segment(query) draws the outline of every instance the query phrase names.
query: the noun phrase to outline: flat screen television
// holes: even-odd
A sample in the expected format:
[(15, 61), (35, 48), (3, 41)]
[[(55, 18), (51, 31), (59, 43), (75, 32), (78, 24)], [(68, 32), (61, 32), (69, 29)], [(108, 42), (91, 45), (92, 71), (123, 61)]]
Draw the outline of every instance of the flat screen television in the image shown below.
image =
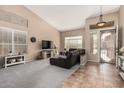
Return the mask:
[(51, 49), (52, 43), (52, 41), (42, 40), (42, 49)]

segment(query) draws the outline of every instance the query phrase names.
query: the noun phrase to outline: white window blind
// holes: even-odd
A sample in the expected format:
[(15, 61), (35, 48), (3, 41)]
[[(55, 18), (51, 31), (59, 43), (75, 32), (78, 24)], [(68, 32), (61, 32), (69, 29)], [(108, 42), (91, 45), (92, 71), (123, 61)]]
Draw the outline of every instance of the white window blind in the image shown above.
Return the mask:
[(25, 31), (21, 31), (13, 29), (8, 28), (0, 27), (0, 55), (3, 56), (7, 55), (11, 50), (13, 54), (14, 53), (20, 53), (18, 52), (22, 53), (26, 53), (27, 51), (27, 32)]
[(75, 36), (73, 37), (65, 37), (65, 47), (66, 49), (73, 48), (82, 48), (82, 36)]

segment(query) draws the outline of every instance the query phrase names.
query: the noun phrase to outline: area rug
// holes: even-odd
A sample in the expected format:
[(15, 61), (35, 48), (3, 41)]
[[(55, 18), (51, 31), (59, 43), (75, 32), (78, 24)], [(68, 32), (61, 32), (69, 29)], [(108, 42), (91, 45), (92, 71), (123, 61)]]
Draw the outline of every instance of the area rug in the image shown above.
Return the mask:
[(30, 62), (25, 63), (27, 64), (22, 64), (0, 69), (0, 87), (3, 88), (55, 88), (60, 86), (64, 80), (65, 80), (73, 73), (79, 68), (79, 64), (76, 65), (70, 69), (66, 69), (62, 68), (52, 65), (49, 64), (49, 60), (48, 59), (46, 60), (42, 60)]

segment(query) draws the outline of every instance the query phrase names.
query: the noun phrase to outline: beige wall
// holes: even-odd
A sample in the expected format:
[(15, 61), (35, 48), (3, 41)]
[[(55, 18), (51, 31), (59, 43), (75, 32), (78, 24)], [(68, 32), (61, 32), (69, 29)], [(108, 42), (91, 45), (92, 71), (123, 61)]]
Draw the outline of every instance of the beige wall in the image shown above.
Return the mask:
[[(95, 18), (90, 18), (86, 20), (85, 27), (85, 48), (87, 52), (88, 56), (88, 60), (95, 61), (93, 62), (98, 62), (99, 61), (98, 58), (99, 60), (98, 56), (99, 57), (98, 53), (95, 55), (91, 54), (90, 51), (90, 42), (91, 44), (90, 39), (90, 34), (91, 32), (95, 32), (99, 34), (100, 30), (105, 30), (110, 28), (97, 29), (93, 30), (91, 30), (89, 29), (89, 25), (94, 24), (95, 24), (99, 21), (99, 17), (93, 17)], [(103, 20), (106, 21), (114, 21), (115, 22), (115, 26), (119, 25), (118, 24), (118, 12), (109, 14), (103, 16)], [(99, 42), (98, 45), (99, 47)]]
[[(98, 17), (92, 18), (87, 19), (85, 25), (85, 29), (81, 29), (70, 31), (61, 32), (61, 34), (54, 28), (47, 23), (38, 16), (33, 13), (23, 6), (0, 6), (0, 9), (14, 13), (28, 19), (29, 21), (29, 27), (27, 28), (13, 24), (8, 23), (6, 22), (0, 21), (0, 26), (4, 26), (17, 29), (28, 31), (28, 59), (32, 60), (33, 59), (34, 59), (36, 55), (37, 55), (40, 50), (38, 47), (41, 42), (41, 40), (50, 40), (54, 41), (55, 45), (59, 48), (61, 48), (61, 50), (61, 52), (64, 48), (64, 37), (75, 36), (77, 36), (82, 35), (84, 39), (85, 42), (83, 42), (83, 47), (87, 49), (86, 50), (88, 54), (88, 59), (96, 61), (96, 54), (95, 56), (90, 54), (90, 32), (92, 32), (92, 30), (89, 30), (89, 26), (90, 24), (94, 24), (98, 21)], [(104, 19), (105, 21), (109, 21), (114, 20), (116, 26), (118, 23), (118, 13), (114, 13), (110, 14), (104, 15)], [(120, 12), (120, 19), (121, 17), (120, 23), (123, 30), (124, 27), (124, 17), (123, 19), (124, 12), (124, 8), (122, 5), (119, 14)], [(37, 37), (37, 42), (35, 43), (31, 43), (30, 41), (30, 37), (31, 37), (33, 36)], [(60, 46), (60, 36), (61, 38), (61, 47)], [(93, 30), (96, 31), (100, 31), (100, 29), (98, 30)], [(124, 43), (123, 44), (124, 46)], [(97, 56), (98, 58), (98, 55)]]
[[(20, 5), (16, 6), (12, 5), (13, 6), (0, 6), (0, 9), (14, 13), (28, 19), (29, 23), (29, 27), (27, 28), (26, 28), (22, 26), (17, 25), (8, 23), (6, 22), (0, 21), (0, 26), (8, 27), (16, 29), (28, 31), (28, 48), (27, 59), (29, 60), (33, 60), (37, 55), (40, 50), (39, 45), (41, 42), (41, 40), (49, 40), (54, 41), (55, 45), (59, 48), (60, 48), (60, 32), (59, 32), (54, 28), (47, 23), (38, 16), (37, 15), (33, 13), (29, 10), (23, 6), (18, 6)], [(37, 41), (36, 43), (31, 43), (30, 41), (30, 37), (32, 37), (32, 36), (36, 37)]]
[(119, 17), (119, 31), (121, 31), (122, 35), (122, 46), (124, 46), (124, 5), (122, 5), (120, 6)]
[(61, 32), (60, 36), (61, 40), (60, 38), (61, 42), (60, 46), (61, 44), (60, 50), (63, 51), (64, 50), (65, 42), (64, 44), (65, 40), (65, 37), (78, 36), (83, 36), (83, 38), (82, 43), (83, 41), (82, 45), (83, 43), (82, 47), (84, 48), (84, 37), (85, 29), (81, 28), (83, 29), (80, 29), (68, 31)]

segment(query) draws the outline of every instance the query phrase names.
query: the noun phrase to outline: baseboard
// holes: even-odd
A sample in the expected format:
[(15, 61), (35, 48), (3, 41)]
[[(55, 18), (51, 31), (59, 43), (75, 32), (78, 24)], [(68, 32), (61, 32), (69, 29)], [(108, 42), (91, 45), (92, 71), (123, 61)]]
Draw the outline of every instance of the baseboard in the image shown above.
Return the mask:
[(26, 62), (32, 62), (37, 60), (26, 60)]
[(91, 62), (100, 63), (98, 61), (90, 60), (87, 61)]

